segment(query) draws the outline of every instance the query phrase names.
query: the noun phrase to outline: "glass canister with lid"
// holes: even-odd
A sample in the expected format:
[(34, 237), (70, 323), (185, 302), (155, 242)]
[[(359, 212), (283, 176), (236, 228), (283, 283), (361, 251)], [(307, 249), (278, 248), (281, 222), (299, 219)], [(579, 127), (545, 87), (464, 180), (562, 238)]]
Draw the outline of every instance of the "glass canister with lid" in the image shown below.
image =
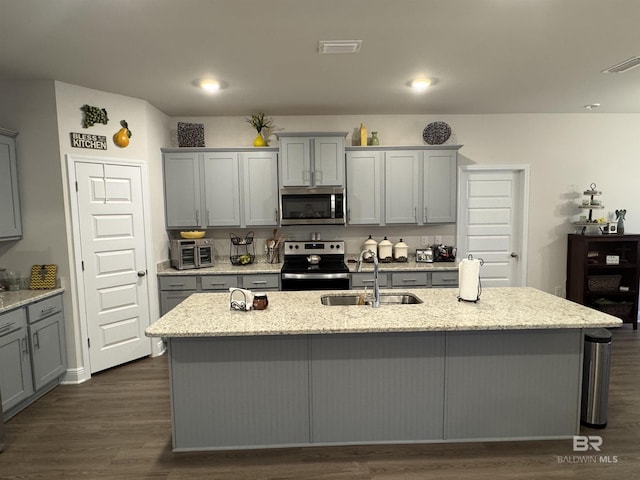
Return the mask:
[(393, 255), (394, 261), (399, 262), (407, 262), (408, 258), (408, 246), (401, 237), (400, 241), (393, 246)]
[(367, 240), (363, 244), (363, 250), (365, 250), (365, 253), (363, 253), (363, 260), (366, 262), (373, 262), (373, 255), (372, 255), (366, 251), (372, 252), (377, 255), (378, 253), (378, 243), (373, 239), (371, 235), (369, 235)]
[(386, 235), (383, 240), (378, 244), (378, 248), (379, 260), (382, 262), (393, 262), (393, 257), (392, 252), (393, 246), (392, 242), (388, 240)]

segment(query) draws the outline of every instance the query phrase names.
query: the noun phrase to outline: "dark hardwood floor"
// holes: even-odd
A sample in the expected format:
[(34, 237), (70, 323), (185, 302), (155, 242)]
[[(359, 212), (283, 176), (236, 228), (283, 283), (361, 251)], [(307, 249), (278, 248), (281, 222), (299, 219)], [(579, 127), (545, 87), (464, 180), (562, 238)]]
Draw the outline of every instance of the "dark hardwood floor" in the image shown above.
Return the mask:
[(582, 435), (602, 435), (601, 452), (574, 452), (572, 440), (337, 447), (323, 447), (196, 453), (172, 453), (167, 357), (143, 359), (96, 375), (85, 384), (59, 387), (7, 422), (7, 448), (0, 456), (0, 479), (172, 479), (259, 480), (357, 480), (492, 479), (640, 479), (640, 334), (626, 326), (614, 332), (608, 423), (605, 430), (582, 429)]

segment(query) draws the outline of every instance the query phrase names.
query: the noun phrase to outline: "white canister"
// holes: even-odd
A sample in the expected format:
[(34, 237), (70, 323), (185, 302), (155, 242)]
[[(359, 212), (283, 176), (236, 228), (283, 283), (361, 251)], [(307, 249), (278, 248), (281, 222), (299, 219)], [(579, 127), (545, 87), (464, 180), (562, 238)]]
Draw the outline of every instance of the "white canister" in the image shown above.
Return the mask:
[[(378, 244), (374, 239), (373, 240), (371, 235), (370, 234), (368, 238), (363, 244), (363, 250), (368, 250), (372, 252), (377, 255), (378, 251), (377, 252)], [(363, 255), (363, 259), (366, 261), (373, 261), (373, 256), (370, 254), (365, 252)]]
[(386, 235), (383, 240), (378, 244), (378, 256), (381, 261), (392, 261), (393, 258), (392, 253), (393, 246), (392, 242), (388, 240)]
[(401, 237), (400, 241), (393, 246), (393, 257), (395, 261), (402, 262), (406, 262), (408, 257), (408, 244), (404, 243)]

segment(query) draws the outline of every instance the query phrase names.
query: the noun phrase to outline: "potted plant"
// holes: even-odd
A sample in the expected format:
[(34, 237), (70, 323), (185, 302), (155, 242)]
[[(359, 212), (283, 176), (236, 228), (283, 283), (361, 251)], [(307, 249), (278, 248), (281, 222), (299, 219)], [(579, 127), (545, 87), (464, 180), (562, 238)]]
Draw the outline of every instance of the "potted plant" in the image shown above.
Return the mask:
[[(267, 132), (273, 128), (273, 124), (272, 119), (268, 118), (264, 113), (259, 113), (253, 114), (249, 117), (244, 119), (257, 131), (258, 135), (254, 140), (253, 145), (257, 147), (267, 146), (268, 144), (263, 134), (263, 130), (266, 130)], [(268, 139), (268, 133), (267, 136)]]

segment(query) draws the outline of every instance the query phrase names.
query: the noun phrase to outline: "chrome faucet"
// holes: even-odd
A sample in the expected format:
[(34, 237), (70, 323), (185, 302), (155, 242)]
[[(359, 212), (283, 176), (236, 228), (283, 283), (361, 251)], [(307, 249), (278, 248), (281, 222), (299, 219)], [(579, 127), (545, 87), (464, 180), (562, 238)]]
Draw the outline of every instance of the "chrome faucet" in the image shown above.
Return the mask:
[(379, 263), (377, 254), (369, 249), (364, 249), (360, 254), (357, 262), (356, 269), (357, 273), (361, 271), (361, 267), (364, 254), (366, 253), (370, 254), (374, 261), (374, 300), (372, 304), (372, 308), (376, 308), (380, 307), (380, 298), (379, 275)]

